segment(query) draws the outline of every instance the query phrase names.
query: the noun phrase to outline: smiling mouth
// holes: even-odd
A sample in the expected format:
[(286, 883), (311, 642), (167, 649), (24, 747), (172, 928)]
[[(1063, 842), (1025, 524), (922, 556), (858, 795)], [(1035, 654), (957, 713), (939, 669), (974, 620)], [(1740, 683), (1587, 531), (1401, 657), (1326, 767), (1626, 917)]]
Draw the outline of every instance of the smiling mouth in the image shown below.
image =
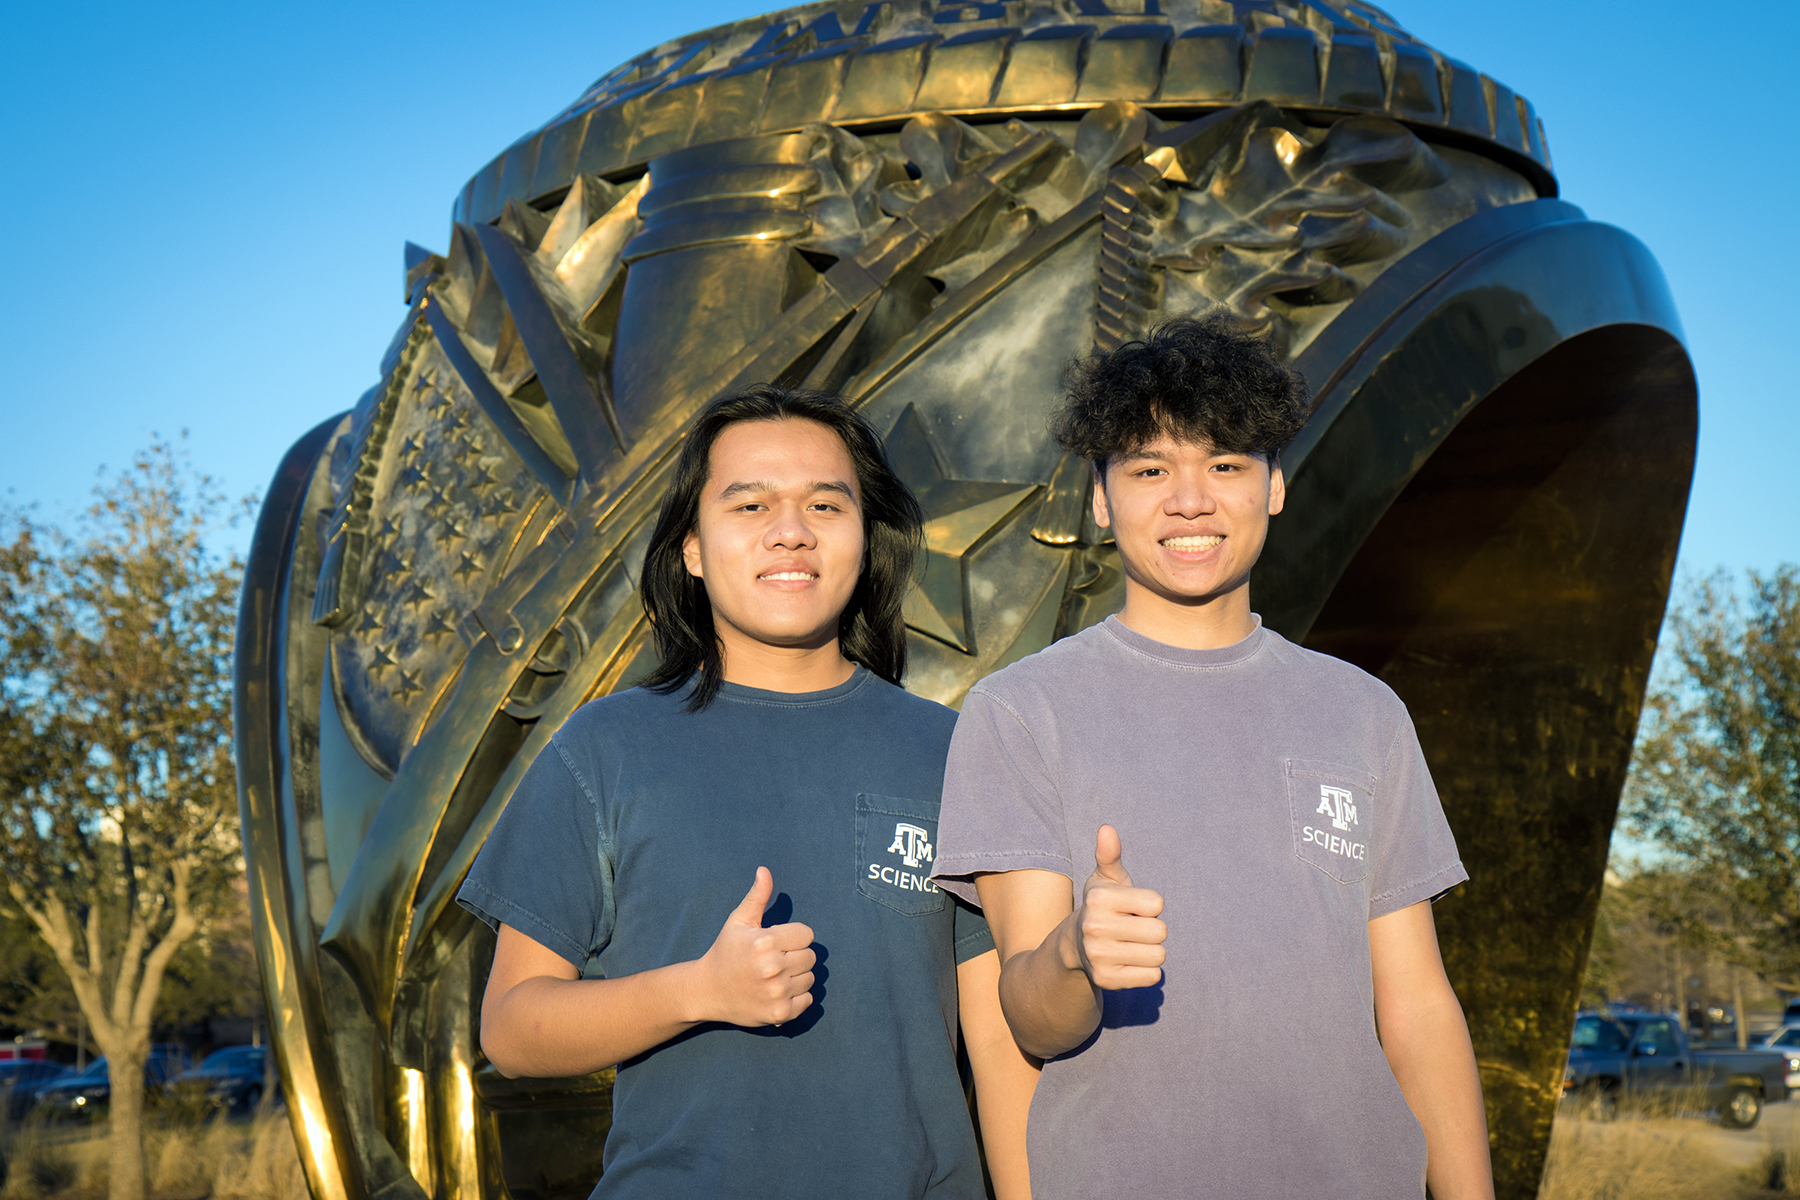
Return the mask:
[(817, 574), (799, 571), (782, 571), (759, 575), (758, 579), (763, 581), (796, 582), (812, 581), (818, 578)]
[(1224, 539), (1223, 535), (1195, 535), (1174, 537), (1163, 539), (1158, 543), (1173, 550), (1201, 550), (1213, 548), (1221, 544)]

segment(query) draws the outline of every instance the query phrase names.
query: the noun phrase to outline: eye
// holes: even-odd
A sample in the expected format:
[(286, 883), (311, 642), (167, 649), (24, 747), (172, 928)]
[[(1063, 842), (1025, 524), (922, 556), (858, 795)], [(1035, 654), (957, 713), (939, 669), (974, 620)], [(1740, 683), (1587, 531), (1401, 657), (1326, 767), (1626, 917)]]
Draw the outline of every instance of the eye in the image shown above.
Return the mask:
[(1147, 467), (1133, 473), (1135, 476), (1141, 478), (1149, 478), (1163, 475), (1167, 473), (1166, 469), (1161, 467)]
[(766, 511), (766, 506), (760, 502), (751, 501), (737, 506), (731, 511), (742, 512), (753, 512)]

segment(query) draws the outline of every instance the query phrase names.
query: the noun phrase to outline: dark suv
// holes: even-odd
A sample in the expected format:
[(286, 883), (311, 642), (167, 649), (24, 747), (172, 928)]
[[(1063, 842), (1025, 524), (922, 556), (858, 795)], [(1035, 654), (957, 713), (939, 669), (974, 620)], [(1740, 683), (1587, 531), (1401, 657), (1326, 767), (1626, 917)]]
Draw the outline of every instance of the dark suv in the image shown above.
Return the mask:
[[(47, 1119), (90, 1118), (105, 1112), (110, 1100), (110, 1079), (106, 1058), (100, 1057), (90, 1062), (85, 1069), (56, 1080), (43, 1088), (39, 1093), (35, 1113)], [(158, 1045), (152, 1048), (145, 1064), (145, 1086), (147, 1097), (156, 1097), (168, 1083), (188, 1066), (185, 1054), (178, 1046)]]
[(170, 1093), (184, 1102), (234, 1112), (246, 1112), (254, 1110), (263, 1097), (267, 1064), (265, 1048), (240, 1045), (213, 1051), (197, 1066), (181, 1075), (170, 1084)]

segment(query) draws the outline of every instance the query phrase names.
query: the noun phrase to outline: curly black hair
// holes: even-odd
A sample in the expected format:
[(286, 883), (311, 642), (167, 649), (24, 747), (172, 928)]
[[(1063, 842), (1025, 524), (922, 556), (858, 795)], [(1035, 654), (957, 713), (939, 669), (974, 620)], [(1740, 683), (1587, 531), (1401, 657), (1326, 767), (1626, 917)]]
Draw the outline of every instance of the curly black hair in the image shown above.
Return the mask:
[(1091, 461), (1102, 478), (1111, 457), (1137, 450), (1165, 434), (1186, 442), (1206, 443), (1226, 453), (1255, 453), (1273, 463), (1306, 422), (1309, 406), (1307, 386), (1300, 374), (1283, 363), (1267, 337), (1250, 333), (1225, 310), (1218, 309), (1198, 317), (1169, 320), (1153, 328), (1144, 340), (1128, 342), (1109, 352), (1097, 351), (1071, 363), (1065, 378), (1066, 400), (1053, 419), (1053, 435), (1065, 449)]

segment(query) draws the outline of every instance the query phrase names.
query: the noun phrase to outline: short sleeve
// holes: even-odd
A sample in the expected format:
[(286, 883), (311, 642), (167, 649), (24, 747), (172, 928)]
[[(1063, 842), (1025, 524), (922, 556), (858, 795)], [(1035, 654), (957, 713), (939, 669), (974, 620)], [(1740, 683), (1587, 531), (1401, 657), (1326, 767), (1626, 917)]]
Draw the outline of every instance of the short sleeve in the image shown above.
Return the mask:
[(1390, 739), (1379, 784), (1380, 816), (1376, 833), (1369, 891), (1369, 916), (1372, 920), (1425, 900), (1433, 899), (1468, 879), (1411, 721), (1403, 714)]
[(528, 769), (473, 864), (457, 896), (457, 902), (494, 929), (502, 922), (527, 935), (580, 969), (606, 944), (611, 924), (612, 869), (601, 838), (599, 802), (576, 773), (554, 738)]
[(975, 874), (1026, 869), (1050, 870), (1074, 878), (1059, 793), (1041, 748), (1018, 716), (1003, 701), (977, 687), (966, 699), (953, 734), (947, 760), (933, 878), (947, 890), (973, 904), (980, 904), (972, 881)]
[(960, 965), (996, 948), (986, 919), (978, 909), (960, 900), (954, 900), (954, 950), (955, 962)]

